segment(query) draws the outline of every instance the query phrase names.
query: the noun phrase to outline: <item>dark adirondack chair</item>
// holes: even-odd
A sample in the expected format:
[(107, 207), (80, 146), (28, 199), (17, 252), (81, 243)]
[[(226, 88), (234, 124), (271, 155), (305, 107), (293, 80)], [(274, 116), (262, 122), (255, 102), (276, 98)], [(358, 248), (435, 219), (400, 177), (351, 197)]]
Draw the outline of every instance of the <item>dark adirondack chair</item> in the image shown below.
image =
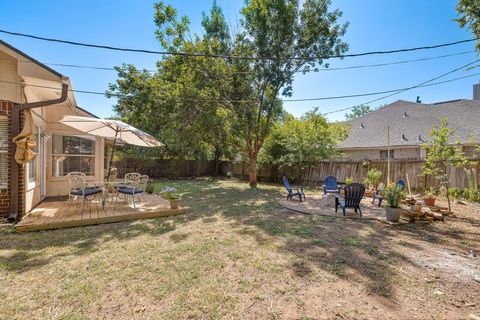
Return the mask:
[[(306, 199), (303, 186), (290, 186), (288, 179), (286, 176), (282, 176), (284, 177), (282, 178), (283, 184), (286, 189), (288, 193), (288, 194), (286, 199), (289, 200), (293, 197), (296, 196), (298, 196), (301, 202)], [(295, 193), (294, 191), (295, 189)]]
[(336, 177), (332, 176), (328, 176), (324, 178), (324, 183), (323, 187), (325, 196), (328, 193), (333, 193), (337, 194), (340, 192), (341, 188), (341, 187), (337, 185), (337, 181)]
[[(376, 199), (378, 199), (378, 207), (382, 207), (381, 206), (383, 200), (383, 196), (379, 193), (381, 193), (382, 189), (377, 189), (373, 197), (372, 204), (374, 204)], [(402, 189), (405, 188), (406, 184), (406, 182), (402, 179), (401, 179), (395, 184), (398, 186)]]
[(344, 198), (336, 197), (335, 206), (335, 212), (337, 212), (339, 205), (342, 209), (344, 217), (346, 213), (346, 208), (354, 208), (355, 213), (359, 212), (361, 218), (362, 216), (361, 210), (360, 203), (363, 197), (365, 190), (365, 185), (358, 183), (354, 183), (343, 188), (345, 193)]

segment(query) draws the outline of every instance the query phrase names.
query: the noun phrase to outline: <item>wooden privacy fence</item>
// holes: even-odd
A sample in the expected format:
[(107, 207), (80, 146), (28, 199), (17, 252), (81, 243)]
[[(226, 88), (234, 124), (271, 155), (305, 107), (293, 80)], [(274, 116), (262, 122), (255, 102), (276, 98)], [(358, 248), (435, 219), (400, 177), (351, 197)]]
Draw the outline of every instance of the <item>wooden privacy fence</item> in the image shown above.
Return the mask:
[[(348, 160), (335, 160), (329, 161), (325, 160), (301, 166), (291, 167), (261, 167), (258, 171), (258, 176), (259, 180), (270, 181), (279, 181), (280, 177), (285, 175), (296, 180), (296, 182), (306, 186), (322, 186), (324, 177), (331, 175), (336, 176), (339, 182), (344, 182), (347, 177), (352, 177), (355, 182), (363, 182), (367, 174), (368, 168), (364, 167), (364, 161)], [(390, 180), (395, 181), (402, 179), (406, 179), (407, 173), (410, 182), (411, 188), (421, 190), (431, 187), (437, 188), (440, 187), (439, 181), (431, 176), (426, 176), (422, 175), (423, 160), (392, 160), (390, 163)], [(448, 168), (448, 174), (451, 187), (469, 188), (467, 174), (463, 168)], [(248, 177), (248, 164), (235, 164), (227, 163), (223, 163), (222, 172), (230, 171), (237, 177)], [(372, 160), (369, 167), (379, 169), (382, 173), (383, 182), (386, 183), (387, 177), (387, 160)], [(479, 173), (479, 166), (472, 169)]]
[(118, 170), (118, 176), (123, 176), (127, 173), (132, 172), (139, 172), (148, 175), (153, 178), (166, 177), (178, 178), (181, 177), (191, 177), (213, 175), (215, 171), (215, 161), (211, 160), (172, 160), (150, 159), (133, 159), (126, 158), (114, 163)]
[[(336, 176), (339, 182), (344, 182), (346, 177), (352, 177), (355, 182), (363, 182), (369, 169), (363, 166), (363, 161), (349, 160), (325, 160), (301, 166), (289, 167), (259, 166), (257, 176), (260, 181), (279, 182), (281, 177), (285, 175), (306, 186), (321, 186), (325, 176), (331, 175)], [(115, 163), (120, 177), (129, 172), (138, 172), (148, 175), (153, 178), (168, 177), (174, 178), (206, 176), (215, 174), (215, 160), (170, 160), (148, 159), (143, 160), (135, 159), (123, 159)], [(422, 170), (423, 160), (391, 160), (390, 165), (390, 174), (392, 182), (401, 179), (406, 179), (407, 173), (413, 189), (421, 190), (431, 187), (439, 188), (439, 181), (431, 176), (422, 176)], [(231, 171), (236, 178), (248, 179), (248, 163), (235, 163), (221, 161), (221, 174), (225, 175)], [(468, 188), (467, 174), (463, 168), (448, 168), (448, 174), (451, 187)], [(378, 168), (382, 173), (383, 182), (386, 183), (387, 175), (387, 160), (371, 160), (370, 168)], [(479, 174), (479, 166), (473, 168)]]

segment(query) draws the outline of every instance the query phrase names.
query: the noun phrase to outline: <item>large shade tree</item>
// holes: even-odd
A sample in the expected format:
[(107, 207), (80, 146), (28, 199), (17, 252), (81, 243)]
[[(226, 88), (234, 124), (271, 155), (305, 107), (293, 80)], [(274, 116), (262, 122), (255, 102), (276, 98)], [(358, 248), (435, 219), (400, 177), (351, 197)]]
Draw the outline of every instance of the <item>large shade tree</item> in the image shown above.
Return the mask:
[[(283, 114), (280, 96), (292, 96), (294, 76), (299, 72), (308, 72), (314, 70), (325, 61), (325, 57), (343, 54), (347, 49), (347, 45), (341, 41), (347, 26), (338, 22), (341, 15), (340, 10), (329, 10), (330, 0), (245, 0), (241, 13), (239, 25), (232, 31), (221, 10), (214, 1), (211, 11), (203, 16), (202, 24), (204, 31), (202, 36), (190, 35), (188, 17), (179, 17), (174, 8), (161, 2), (155, 5), (156, 36), (163, 47), (171, 52), (190, 53), (197, 56), (177, 56), (173, 58), (166, 58), (159, 62), (159, 73), (152, 81), (157, 95), (161, 96), (150, 110), (158, 116), (158, 106), (168, 100), (168, 104), (183, 108), (187, 106), (194, 109), (190, 114), (200, 118), (204, 107), (208, 115), (218, 114), (207, 110), (222, 110), (230, 125), (227, 131), (231, 132), (239, 151), (247, 155), (249, 160), (250, 185), (255, 188), (257, 181), (257, 157), (272, 126)], [(130, 74), (120, 74), (120, 78), (111, 89), (112, 93), (121, 93), (120, 104), (143, 92), (120, 88), (119, 84), (129, 79)], [(185, 81), (183, 86), (178, 84), (178, 76), (171, 71), (165, 78), (165, 65), (171, 62), (179, 69), (186, 68), (185, 75), (190, 81)], [(184, 98), (193, 97), (208, 97), (215, 100), (205, 104), (185, 103)], [(127, 109), (117, 108), (120, 114), (131, 112)], [(206, 120), (211, 120), (211, 116), (206, 116)], [(169, 100), (173, 96), (178, 100)], [(141, 101), (144, 97), (135, 97)], [(179, 98), (183, 104), (178, 103)]]
[[(223, 156), (232, 157), (236, 151), (232, 146), (234, 139), (230, 131), (232, 118), (228, 110), (215, 99), (217, 95), (216, 83), (205, 79), (201, 72), (199, 64), (190, 64), (186, 57), (178, 56), (170, 56), (157, 63), (158, 71), (154, 73), (143, 70), (139, 70), (129, 64), (117, 68), (119, 78), (116, 83), (110, 85), (108, 94), (117, 97), (118, 101), (114, 108), (120, 118), (136, 126), (154, 134), (166, 144), (163, 157), (186, 159), (213, 159), (217, 161)], [(199, 42), (192, 45), (201, 46), (203, 43)]]

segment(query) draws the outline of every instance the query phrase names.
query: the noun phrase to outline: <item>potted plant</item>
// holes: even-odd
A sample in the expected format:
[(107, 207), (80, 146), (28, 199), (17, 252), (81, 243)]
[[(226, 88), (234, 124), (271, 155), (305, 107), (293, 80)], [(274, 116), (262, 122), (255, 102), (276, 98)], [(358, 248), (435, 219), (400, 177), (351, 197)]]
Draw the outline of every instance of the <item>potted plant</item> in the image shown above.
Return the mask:
[(387, 221), (394, 222), (398, 222), (401, 214), (400, 201), (403, 196), (403, 192), (402, 188), (397, 185), (393, 183), (383, 189), (382, 194), (386, 203), (385, 209)]
[(145, 188), (145, 192), (148, 194), (153, 194), (154, 190), (154, 186), (151, 184), (149, 182)]
[(176, 191), (176, 188), (170, 187), (164, 187), (160, 193), (160, 194), (164, 199), (169, 201), (171, 210), (172, 209), (178, 209), (179, 207), (179, 201), (181, 198), (181, 194)]
[(353, 177), (346, 177), (345, 179), (345, 183), (346, 185), (350, 185), (354, 182)]
[(429, 189), (425, 194), (424, 200), (425, 204), (425, 205), (430, 206), (434, 206), (435, 204), (436, 198), (434, 193), (432, 189)]

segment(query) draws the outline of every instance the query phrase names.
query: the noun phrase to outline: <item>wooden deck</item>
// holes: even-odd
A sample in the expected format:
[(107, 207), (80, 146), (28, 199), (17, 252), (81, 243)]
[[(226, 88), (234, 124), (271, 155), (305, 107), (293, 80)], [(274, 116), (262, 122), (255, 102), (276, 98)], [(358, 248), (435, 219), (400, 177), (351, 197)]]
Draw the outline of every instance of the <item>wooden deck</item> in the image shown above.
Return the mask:
[(178, 215), (185, 212), (184, 208), (174, 209), (170, 209), (169, 202), (156, 195), (145, 195), (145, 201), (137, 204), (135, 210), (132, 205), (124, 201), (119, 201), (115, 209), (113, 203), (108, 203), (103, 210), (99, 201), (95, 200), (91, 202), (87, 200), (83, 213), (80, 212), (80, 200), (77, 199), (72, 205), (66, 207), (66, 200), (58, 200), (54, 201), (47, 199), (26, 215), (22, 219), (16, 226), (16, 232), (32, 231), (52, 229), (83, 226), (132, 220)]

